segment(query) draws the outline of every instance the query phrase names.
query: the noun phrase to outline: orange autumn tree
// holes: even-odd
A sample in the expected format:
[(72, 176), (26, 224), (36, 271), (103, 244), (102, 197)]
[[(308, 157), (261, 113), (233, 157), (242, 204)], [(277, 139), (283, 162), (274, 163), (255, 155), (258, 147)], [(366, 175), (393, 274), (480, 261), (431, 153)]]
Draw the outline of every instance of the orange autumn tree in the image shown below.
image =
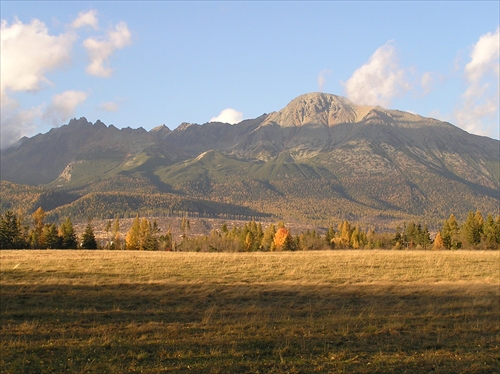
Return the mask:
[(275, 250), (284, 250), (285, 243), (290, 239), (290, 232), (284, 227), (282, 227), (277, 230), (273, 241)]

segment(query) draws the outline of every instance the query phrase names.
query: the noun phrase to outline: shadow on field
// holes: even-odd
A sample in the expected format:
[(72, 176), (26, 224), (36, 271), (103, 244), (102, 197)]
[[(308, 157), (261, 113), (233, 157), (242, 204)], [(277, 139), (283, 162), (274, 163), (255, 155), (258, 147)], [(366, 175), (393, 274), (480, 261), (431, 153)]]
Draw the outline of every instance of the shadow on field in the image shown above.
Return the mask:
[(183, 372), (189, 370), (196, 372), (335, 372), (339, 371), (372, 372), (430, 371), (447, 372), (493, 372), (500, 362), (499, 314), (497, 289), (495, 285), (373, 285), (304, 285), (272, 283), (267, 284), (165, 283), (136, 283), (101, 285), (3, 285), (1, 291), (1, 349), (0, 371), (6, 373), (39, 372)]

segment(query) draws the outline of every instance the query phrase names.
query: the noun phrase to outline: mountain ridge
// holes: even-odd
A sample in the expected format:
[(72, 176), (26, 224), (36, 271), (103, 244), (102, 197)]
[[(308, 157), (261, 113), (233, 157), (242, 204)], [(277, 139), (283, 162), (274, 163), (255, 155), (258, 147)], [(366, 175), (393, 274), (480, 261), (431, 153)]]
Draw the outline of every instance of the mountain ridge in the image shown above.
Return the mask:
[[(448, 123), (410, 113), (373, 106), (359, 106), (340, 96), (321, 93), (309, 93), (295, 98), (281, 110), (233, 124), (210, 122), (201, 125), (184, 123), (172, 130), (163, 124), (149, 131), (142, 129), (118, 129), (98, 121), (94, 124), (83, 118), (71, 120), (68, 124), (22, 141), (15, 147), (2, 151), (1, 180), (78, 193), (82, 196), (99, 188), (105, 182), (123, 191), (127, 190), (120, 180), (127, 178), (142, 186), (144, 193), (150, 190), (192, 198), (247, 207), (261, 213), (302, 218), (308, 220), (327, 220), (333, 217), (349, 216), (358, 218), (382, 215), (394, 216), (394, 220), (409, 216), (447, 217), (451, 212), (461, 215), (472, 209), (491, 209), (499, 204), (500, 158), (500, 141), (470, 134)], [(314, 201), (323, 207), (313, 207)]]

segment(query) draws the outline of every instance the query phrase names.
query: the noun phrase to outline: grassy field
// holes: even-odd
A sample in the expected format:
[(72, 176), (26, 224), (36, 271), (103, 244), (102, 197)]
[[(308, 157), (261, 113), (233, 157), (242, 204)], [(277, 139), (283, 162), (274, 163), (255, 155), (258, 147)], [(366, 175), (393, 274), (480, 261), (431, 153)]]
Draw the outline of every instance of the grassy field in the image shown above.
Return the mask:
[(405, 373), (487, 373), (500, 372), (500, 252), (460, 251), (344, 251), (277, 253), (195, 253), (92, 251), (0, 251), (1, 320), (0, 373), (299, 373)]

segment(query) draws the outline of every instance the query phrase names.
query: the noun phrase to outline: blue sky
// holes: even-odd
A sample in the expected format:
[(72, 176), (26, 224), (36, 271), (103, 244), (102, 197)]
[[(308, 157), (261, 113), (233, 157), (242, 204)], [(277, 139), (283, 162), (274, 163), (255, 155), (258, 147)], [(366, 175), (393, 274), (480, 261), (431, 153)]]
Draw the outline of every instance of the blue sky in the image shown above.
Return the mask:
[(204, 123), (217, 118), (231, 123), (279, 110), (300, 94), (318, 91), (344, 96), (356, 103), (375, 105), (412, 112), (450, 122), (472, 133), (499, 139), (499, 1), (391, 2), (366, 1), (354, 2), (284, 2), (203, 2), (119, 1), (23, 2), (1, 0), (0, 4), (2, 24), (1, 74), (2, 114), (2, 148), (24, 136), (31, 136), (83, 116), (93, 123), (99, 119), (108, 125), (149, 129), (164, 124), (173, 129), (183, 122)]

